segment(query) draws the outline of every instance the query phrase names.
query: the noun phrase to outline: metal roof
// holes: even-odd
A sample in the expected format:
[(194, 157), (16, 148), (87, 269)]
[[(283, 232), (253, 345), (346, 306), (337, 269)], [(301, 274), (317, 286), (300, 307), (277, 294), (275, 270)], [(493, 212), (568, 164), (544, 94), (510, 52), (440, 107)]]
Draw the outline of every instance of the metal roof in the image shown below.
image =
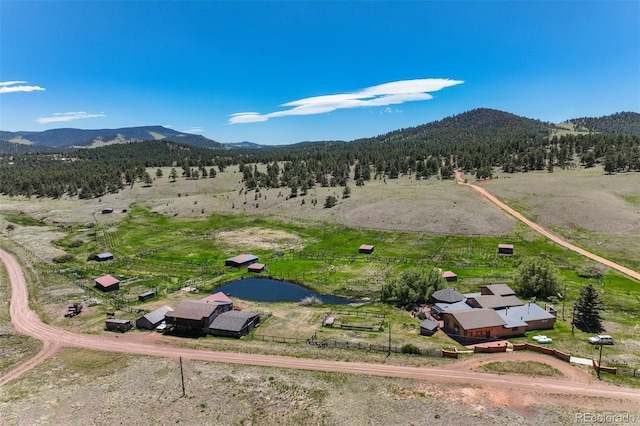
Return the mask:
[(480, 308), (500, 309), (500, 308), (520, 306), (523, 305), (523, 302), (515, 296), (506, 296), (486, 295), (482, 295), (472, 298), (476, 302)]
[(257, 261), (259, 257), (251, 254), (241, 254), (234, 257), (227, 259), (226, 258), (226, 262), (232, 262), (240, 264), (242, 264), (253, 261)]
[(470, 310), (451, 312), (447, 313), (448, 315), (452, 315), (462, 327), (464, 330), (468, 330), (482, 328), (506, 325), (506, 321), (492, 309), (468, 309)]
[(165, 317), (186, 319), (195, 320), (201, 320), (210, 317), (215, 310), (220, 305), (226, 304), (228, 303), (220, 302), (208, 303), (200, 301), (191, 301), (187, 300), (182, 302), (171, 312), (166, 312)]
[(143, 317), (147, 320), (152, 324), (156, 324), (164, 320), (165, 316), (166, 313), (171, 311), (173, 310), (169, 307), (167, 306), (163, 306), (155, 310), (144, 315)]
[(222, 292), (216, 292), (200, 300), (201, 302), (212, 303), (219, 302), (228, 303), (232, 303), (232, 300), (226, 295)]
[(467, 305), (466, 300), (453, 303), (437, 303), (432, 306), (434, 310), (440, 313), (458, 311), (471, 309), (471, 306)]
[(259, 316), (259, 313), (244, 311), (230, 311), (219, 314), (214, 320), (209, 327), (209, 329), (222, 330), (226, 331), (239, 332), (243, 329), (247, 321)]
[(419, 326), (422, 328), (429, 330), (433, 330), (437, 329), (439, 325), (438, 322), (433, 321), (428, 319), (426, 319), (420, 323)]
[(481, 287), (486, 289), (489, 291), (494, 295), (501, 296), (506, 296), (515, 295), (515, 291), (505, 284), (492, 284)]
[(119, 280), (110, 275), (106, 275), (95, 279), (95, 282), (103, 287), (108, 287), (119, 283)]
[(517, 325), (509, 325), (513, 323), (524, 322), (524, 325), (528, 325), (526, 321), (534, 321), (548, 319), (555, 319), (554, 315), (546, 311), (537, 304), (530, 302), (521, 306), (517, 306), (496, 310), (496, 312), (506, 321), (508, 327), (514, 327)]

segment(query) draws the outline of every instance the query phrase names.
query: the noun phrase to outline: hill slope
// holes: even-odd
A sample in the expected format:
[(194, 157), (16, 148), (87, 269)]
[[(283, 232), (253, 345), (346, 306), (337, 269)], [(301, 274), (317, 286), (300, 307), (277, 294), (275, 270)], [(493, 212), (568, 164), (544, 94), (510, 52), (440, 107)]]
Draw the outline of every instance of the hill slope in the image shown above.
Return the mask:
[(41, 147), (55, 147), (62, 148), (99, 146), (109, 144), (134, 142), (148, 140), (168, 140), (183, 144), (209, 148), (224, 148), (222, 144), (199, 135), (178, 132), (161, 126), (143, 126), (114, 129), (102, 129), (88, 130), (68, 128), (54, 129), (38, 132), (12, 132), (0, 131), (0, 139), (8, 142), (30, 146), (32, 151), (37, 150)]

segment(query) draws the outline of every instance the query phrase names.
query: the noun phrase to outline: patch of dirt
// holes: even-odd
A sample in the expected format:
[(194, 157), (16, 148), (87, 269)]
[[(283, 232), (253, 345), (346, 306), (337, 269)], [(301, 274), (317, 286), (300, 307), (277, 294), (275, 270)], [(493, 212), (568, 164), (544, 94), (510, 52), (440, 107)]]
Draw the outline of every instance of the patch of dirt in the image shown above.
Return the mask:
[(261, 249), (286, 250), (295, 249), (299, 249), (303, 247), (301, 238), (294, 234), (283, 231), (255, 227), (253, 228), (246, 228), (241, 230), (220, 232), (215, 234), (215, 238), (221, 240), (227, 244), (234, 247), (251, 247)]

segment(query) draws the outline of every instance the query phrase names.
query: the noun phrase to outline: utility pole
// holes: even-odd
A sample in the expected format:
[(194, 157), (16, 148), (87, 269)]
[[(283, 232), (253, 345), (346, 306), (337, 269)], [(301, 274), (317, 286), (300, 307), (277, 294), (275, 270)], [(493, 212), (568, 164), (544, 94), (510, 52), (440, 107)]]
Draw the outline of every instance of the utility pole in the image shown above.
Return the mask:
[(572, 336), (574, 336), (575, 321), (576, 307), (575, 302), (573, 307), (572, 322)]
[(600, 373), (601, 364), (602, 354), (603, 345), (601, 342), (600, 345), (599, 358), (598, 362), (597, 375), (598, 379), (601, 380)]
[(387, 357), (389, 357), (391, 354), (391, 323), (389, 320), (389, 334), (388, 353)]
[(564, 322), (565, 318), (565, 312), (564, 308), (565, 306), (565, 302), (567, 290), (567, 286), (565, 283), (564, 290), (564, 291), (562, 299), (562, 319)]
[(186, 394), (185, 389), (184, 379), (183, 368), (182, 357), (179, 357), (180, 367), (181, 376), (182, 390), (182, 394), (183, 398)]

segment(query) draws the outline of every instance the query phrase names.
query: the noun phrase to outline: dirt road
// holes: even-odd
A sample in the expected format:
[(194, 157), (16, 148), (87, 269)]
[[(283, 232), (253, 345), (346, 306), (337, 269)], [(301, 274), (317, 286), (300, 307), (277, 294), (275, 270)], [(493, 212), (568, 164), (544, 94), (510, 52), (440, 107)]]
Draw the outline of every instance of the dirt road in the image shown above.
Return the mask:
[[(354, 362), (343, 362), (313, 359), (307, 359), (268, 355), (220, 352), (188, 349), (135, 342), (128, 339), (124, 335), (116, 337), (78, 334), (55, 328), (43, 323), (37, 315), (29, 309), (26, 283), (20, 266), (13, 256), (0, 249), (0, 257), (6, 266), (9, 276), (12, 290), (10, 312), (13, 325), (18, 331), (43, 341), (45, 346), (38, 355), (0, 378), (0, 385), (4, 385), (32, 368), (62, 347), (74, 347), (95, 350), (137, 354), (158, 357), (179, 358), (215, 362), (345, 373), (404, 378), (427, 381), (431, 383), (458, 383), (511, 390), (526, 391), (532, 394), (562, 394), (617, 399), (617, 405), (626, 408), (638, 407), (640, 403), (640, 394), (637, 390), (621, 388), (608, 385), (589, 379), (587, 384), (583, 380), (549, 379), (531, 379), (526, 377), (513, 375), (495, 375), (459, 369), (435, 368), (423, 368)], [(568, 365), (562, 365), (562, 369), (575, 368)]]
[(461, 171), (456, 171), (456, 177), (458, 184), (470, 187), (479, 194), (495, 205), (515, 218), (521, 221), (539, 233), (560, 245), (591, 259), (618, 271), (623, 273), (628, 276), (640, 281), (640, 273), (609, 260), (594, 254), (586, 250), (576, 246), (568, 242), (561, 237), (553, 233), (542, 226), (533, 222), (525, 217), (521, 214), (504, 203), (485, 189), (472, 183), (465, 183)]

